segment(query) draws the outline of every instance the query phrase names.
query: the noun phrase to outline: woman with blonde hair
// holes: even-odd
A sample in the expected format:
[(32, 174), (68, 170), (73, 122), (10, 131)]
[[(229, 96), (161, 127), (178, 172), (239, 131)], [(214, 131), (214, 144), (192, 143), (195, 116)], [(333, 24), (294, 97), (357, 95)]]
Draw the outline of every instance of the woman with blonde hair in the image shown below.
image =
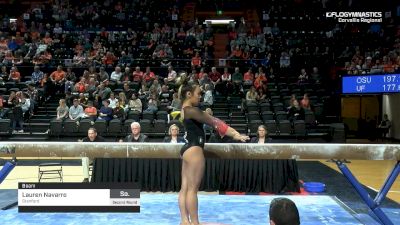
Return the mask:
[(168, 143), (183, 143), (185, 142), (184, 138), (179, 136), (179, 128), (176, 124), (172, 124), (169, 128), (168, 133), (169, 136), (167, 136), (165, 137), (163, 142)]

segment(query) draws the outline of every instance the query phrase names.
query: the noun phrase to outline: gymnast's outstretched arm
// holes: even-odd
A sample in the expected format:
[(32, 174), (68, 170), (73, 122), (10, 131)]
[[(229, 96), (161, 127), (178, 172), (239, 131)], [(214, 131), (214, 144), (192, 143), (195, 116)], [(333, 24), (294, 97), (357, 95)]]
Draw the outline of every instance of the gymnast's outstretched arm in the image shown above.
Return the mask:
[(184, 118), (187, 119), (192, 119), (198, 121), (198, 122), (206, 124), (214, 128), (218, 132), (220, 136), (228, 136), (241, 141), (245, 141), (249, 139), (247, 136), (242, 135), (234, 129), (228, 126), (225, 122), (202, 111), (199, 108), (195, 107), (185, 107), (184, 110)]

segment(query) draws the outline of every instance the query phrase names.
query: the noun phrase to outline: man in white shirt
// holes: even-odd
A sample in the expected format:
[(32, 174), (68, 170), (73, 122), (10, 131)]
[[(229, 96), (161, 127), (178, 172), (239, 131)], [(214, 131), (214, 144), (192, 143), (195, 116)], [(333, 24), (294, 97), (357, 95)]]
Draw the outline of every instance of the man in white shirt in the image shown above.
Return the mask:
[(121, 81), (122, 74), (121, 69), (118, 65), (115, 69), (116, 70), (112, 72), (111, 75), (110, 80), (116, 83), (120, 83)]

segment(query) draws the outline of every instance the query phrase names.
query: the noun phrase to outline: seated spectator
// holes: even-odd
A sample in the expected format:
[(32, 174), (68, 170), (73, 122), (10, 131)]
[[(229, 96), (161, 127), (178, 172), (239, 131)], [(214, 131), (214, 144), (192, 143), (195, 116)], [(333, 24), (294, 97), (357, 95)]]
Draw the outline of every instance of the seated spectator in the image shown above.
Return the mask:
[(121, 101), (119, 101), (116, 106), (113, 110), (112, 118), (113, 117), (115, 119), (125, 120), (126, 116), (125, 108), (125, 104)]
[(99, 98), (102, 102), (102, 100), (106, 100), (109, 99), (111, 92), (112, 92), (110, 88), (105, 85), (104, 83), (100, 83), (97, 89), (93, 94), (98, 97), (96, 97), (96, 99)]
[(9, 74), (7, 71), (7, 67), (6, 66), (2, 66), (0, 72), (0, 86), (4, 86), (5, 85), (5, 81), (7, 81), (8, 80)]
[(313, 67), (313, 71), (310, 76), (311, 76), (311, 79), (314, 83), (319, 84), (321, 79), (319, 73), (318, 69), (317, 67)]
[(101, 107), (99, 111), (99, 115), (98, 119), (101, 120), (109, 121), (112, 120), (112, 115), (113, 111), (111, 107), (109, 107), (110, 101), (108, 100), (103, 100), (102, 102), (103, 106)]
[(130, 100), (129, 101), (129, 106), (128, 106), (131, 111), (136, 111), (141, 113), (142, 111), (142, 104), (141, 100), (138, 97), (136, 93), (133, 93)]
[(246, 101), (249, 102), (256, 102), (258, 97), (258, 95), (254, 86), (252, 86), (248, 92), (246, 94)]
[(293, 105), (294, 106), (290, 107), (288, 114), (288, 118), (290, 121), (299, 120), (304, 120), (305, 118), (305, 112), (303, 108), (301, 107), (300, 106), (297, 100), (295, 100), (294, 102), (293, 100)]
[(201, 58), (199, 54), (199, 52), (196, 52), (194, 57), (192, 58), (191, 63), (192, 68), (197, 68), (201, 67), (202, 63)]
[(177, 92), (176, 91), (173, 95), (173, 99), (172, 100), (171, 105), (167, 106), (167, 107), (170, 112), (175, 111), (180, 111), (182, 106), (181, 100), (180, 100)]
[(35, 86), (39, 86), (41, 82), (44, 77), (44, 73), (41, 71), (39, 66), (35, 66), (34, 68), (34, 72), (32, 72), (31, 77), (31, 83), (35, 85)]
[(86, 91), (87, 86), (86, 79), (85, 77), (81, 77), (80, 81), (75, 84), (74, 89), (76, 92), (81, 93), (85, 93)]
[(301, 73), (298, 78), (298, 84), (301, 84), (308, 83), (308, 78), (309, 80), (308, 74), (307, 74), (305, 69), (301, 69)]
[[(208, 133), (211, 134), (214, 132), (214, 128), (211, 126), (207, 124), (205, 124), (204, 123), (203, 128), (206, 134)], [(205, 112), (211, 116), (213, 116), (213, 112), (211, 108), (206, 108)]]
[(86, 94), (80, 93), (79, 96), (79, 104), (84, 108), (86, 108), (88, 103), (88, 98), (84, 95)]
[(109, 74), (106, 72), (104, 67), (100, 67), (99, 76), (99, 82), (101, 82), (108, 81), (109, 79)]
[(300, 103), (301, 103), (301, 107), (306, 110), (311, 110), (311, 107), (309, 98), (308, 94), (304, 94), (303, 98)]
[(213, 105), (213, 95), (212, 91), (211, 86), (210, 84), (206, 84), (205, 89), (204, 99), (203, 103), (204, 101), (204, 106), (209, 107)]
[(17, 83), (19, 83), (21, 79), (20, 71), (19, 73), (17, 69), (15, 66), (13, 66), (10, 71), (10, 73), (8, 79), (9, 81), (13, 81)]
[(97, 109), (93, 106), (93, 102), (92, 101), (88, 101), (87, 106), (84, 111), (84, 118), (88, 118), (92, 120), (93, 121), (95, 121), (97, 117)]
[(179, 134), (179, 128), (176, 124), (172, 124), (169, 128), (168, 133), (169, 136), (168, 137), (166, 136), (163, 141), (165, 143), (185, 143), (185, 141), (183, 137), (178, 136)]
[(78, 99), (74, 99), (73, 102), (73, 107), (72, 105), (69, 109), (69, 118), (74, 121), (78, 121), (84, 116), (84, 112), (83, 108), (80, 104)]
[(113, 53), (108, 51), (104, 57), (102, 59), (103, 64), (109, 67), (112, 67), (114, 64), (118, 59)]
[[(125, 137), (124, 142), (149, 142), (147, 135), (141, 134), (141, 127), (139, 123), (137, 122), (133, 122), (131, 125), (131, 129), (132, 133), (129, 135)], [(122, 142), (122, 140), (119, 141)]]
[(252, 72), (251, 67), (248, 71), (248, 72), (245, 73), (243, 79), (244, 84), (250, 86), (252, 86), (254, 81), (254, 74)]
[(213, 85), (213, 86), (218, 93), (220, 93), (222, 92), (222, 88), (224, 88), (220, 85), (221, 83), (221, 75), (216, 69), (216, 67), (212, 67), (211, 71), (208, 76), (210, 79)]
[(265, 93), (263, 88), (259, 88), (257, 91), (257, 101), (261, 103), (261, 102), (265, 102), (267, 98), (266, 93)]
[(155, 81), (157, 78), (155, 74), (150, 69), (150, 67), (146, 67), (146, 71), (143, 75), (143, 79), (148, 87), (151, 85), (152, 85), (153, 81)]
[(269, 143), (271, 142), (271, 138), (268, 137), (268, 133), (267, 128), (263, 125), (258, 126), (257, 137), (253, 137), (250, 142), (252, 143), (256, 143), (260, 144)]
[(125, 96), (131, 97), (134, 92), (130, 87), (128, 83), (125, 82), (123, 85), (123, 92), (121, 92), (125, 94)]
[(224, 73), (222, 74), (221, 79), (222, 83), (221, 84), (221, 88), (222, 94), (226, 96), (227, 95), (231, 93), (233, 89), (232, 78), (231, 74), (229, 72), (227, 67), (224, 68)]
[(235, 71), (232, 75), (232, 79), (234, 91), (235, 94), (237, 94), (241, 92), (243, 81), (243, 75), (244, 74), (240, 73), (240, 70), (238, 66), (237, 68), (236, 66)]
[(289, 199), (285, 198), (276, 198), (271, 201), (269, 212), (270, 225), (300, 225), (300, 218), (298, 210), (294, 202)]
[(124, 92), (120, 92), (118, 95), (118, 100), (119, 106), (123, 108), (125, 112), (126, 111), (128, 110), (128, 100)]
[(143, 76), (143, 72), (141, 71), (139, 66), (138, 65), (135, 69), (135, 70), (132, 75), (132, 78), (133, 82), (140, 83), (142, 82)]
[(148, 101), (147, 108), (144, 112), (149, 112), (156, 113), (158, 111), (157, 102), (156, 98), (153, 96), (151, 96)]
[(67, 118), (68, 118), (69, 110), (68, 105), (67, 107), (65, 99), (60, 99), (59, 102), (59, 106), (57, 108), (57, 115), (56, 119), (59, 120), (63, 120)]
[(257, 89), (261, 88), (264, 83), (267, 83), (267, 79), (265, 73), (263, 72), (261, 66), (260, 68), (260, 72), (256, 74), (256, 78), (254, 82), (254, 87)]
[(65, 75), (65, 89), (64, 87), (65, 92), (71, 92), (76, 90), (73, 90), (74, 85), (77, 79), (75, 73), (71, 70), (73, 69), (69, 67), (68, 66), (67, 71)]
[(88, 136), (82, 139), (82, 142), (105, 142), (105, 140), (101, 135), (100, 137), (97, 133), (97, 130), (94, 128), (92, 127), (88, 129)]
[(121, 79), (123, 74), (122, 75), (121, 69), (118, 65), (116, 68), (115, 66), (115, 72), (114, 70), (111, 74), (110, 80), (113, 84), (117, 84), (121, 83)]
[(174, 71), (172, 66), (168, 66), (168, 74), (167, 78), (164, 79), (164, 83), (166, 84), (168, 83), (172, 84), (176, 82), (177, 75), (176, 71)]
[(113, 109), (115, 109), (117, 107), (118, 103), (118, 99), (114, 97), (116, 96), (115, 95), (112, 91), (110, 94), (110, 98), (108, 99), (109, 103), (109, 107)]

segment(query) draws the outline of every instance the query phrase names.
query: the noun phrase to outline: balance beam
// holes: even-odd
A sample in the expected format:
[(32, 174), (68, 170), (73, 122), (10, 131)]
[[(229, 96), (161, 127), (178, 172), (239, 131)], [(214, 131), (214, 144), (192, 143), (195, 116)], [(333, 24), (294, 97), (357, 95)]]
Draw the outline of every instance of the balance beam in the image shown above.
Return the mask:
[[(338, 159), (361, 160), (400, 160), (400, 145), (372, 144), (292, 144), (251, 144), (247, 143), (223, 144), (218, 144), (210, 143), (205, 145), (205, 156), (210, 158), (233, 159)], [(34, 158), (51, 157), (76, 157), (80, 158), (87, 157), (91, 159), (100, 158), (180, 158), (180, 151), (182, 144), (160, 143), (112, 143), (108, 142), (100, 143), (66, 142), (48, 142), (44, 143), (36, 142), (0, 142), (0, 157)]]

